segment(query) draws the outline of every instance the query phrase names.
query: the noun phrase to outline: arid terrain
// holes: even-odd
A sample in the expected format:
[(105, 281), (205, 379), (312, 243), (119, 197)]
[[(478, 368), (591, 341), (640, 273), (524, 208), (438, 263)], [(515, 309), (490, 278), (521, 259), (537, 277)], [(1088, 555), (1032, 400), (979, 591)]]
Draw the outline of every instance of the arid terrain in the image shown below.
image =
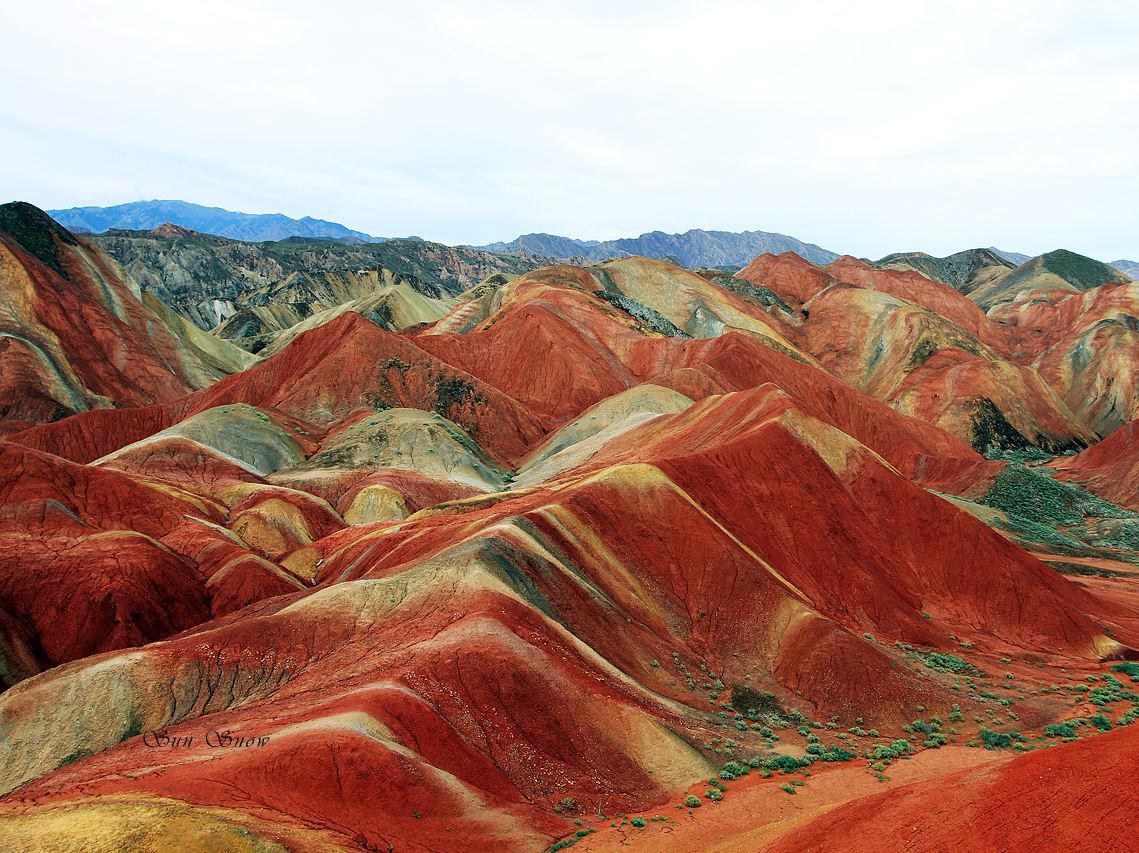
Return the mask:
[(70, 233), (31, 204), (0, 206), (0, 850), (20, 851), (207, 850), (875, 850), (1134, 850), (1139, 800), (1139, 284), (1113, 266), (1061, 249), (1018, 264), (987, 248), (942, 258), (912, 252), (816, 265), (791, 252), (759, 255), (741, 268), (694, 268), (638, 256), (568, 262), (418, 241), (242, 243), (173, 226), (92, 236)]

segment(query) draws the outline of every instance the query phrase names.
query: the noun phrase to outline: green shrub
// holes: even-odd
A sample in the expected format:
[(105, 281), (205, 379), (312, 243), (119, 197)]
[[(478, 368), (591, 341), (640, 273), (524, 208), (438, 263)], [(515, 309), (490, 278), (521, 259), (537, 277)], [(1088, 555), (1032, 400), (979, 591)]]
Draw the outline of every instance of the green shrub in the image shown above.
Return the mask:
[(633, 817), (630, 822), (634, 827), (639, 828), (643, 828), (646, 826), (646, 822), (643, 818), (639, 817)]
[(720, 778), (726, 780), (733, 780), (748, 774), (751, 769), (748, 764), (735, 761), (730, 761), (721, 769)]
[(796, 788), (792, 784), (785, 783), (780, 786), (782, 790), (789, 794), (796, 794)]
[(784, 773), (792, 773), (804, 768), (809, 767), (812, 762), (808, 757), (799, 758), (789, 755), (778, 755), (768, 759), (764, 760), (762, 764), (763, 768)]
[(1094, 726), (1101, 731), (1108, 731), (1112, 729), (1112, 722), (1105, 714), (1097, 714), (1089, 718), (1089, 722)]
[(841, 762), (851, 760), (857, 757), (855, 753), (844, 748), (832, 745), (828, 747), (819, 755), (819, 759), (825, 762)]
[(912, 750), (912, 745), (906, 739), (898, 739), (888, 745), (884, 744), (875, 745), (873, 756), (875, 759), (889, 761), (907, 754)]
[(986, 728), (981, 728), (979, 732), (983, 746), (987, 750), (1010, 748), (1015, 740), (1022, 740), (1021, 735), (1017, 732), (1013, 731), (1007, 732), (999, 732)]
[(1112, 665), (1111, 670), (1115, 672), (1128, 675), (1134, 681), (1139, 681), (1139, 663), (1132, 661), (1126, 661)]
[(1076, 525), (1088, 516), (1107, 518), (1126, 518), (1134, 515), (1095, 496), (1076, 485), (1054, 479), (1037, 468), (1030, 469), (1020, 465), (1010, 464), (999, 474), (985, 499), (984, 503), (1029, 521), (1054, 527)]
[(1072, 738), (1077, 736), (1076, 724), (1068, 721), (1063, 723), (1046, 725), (1044, 728), (1045, 737)]

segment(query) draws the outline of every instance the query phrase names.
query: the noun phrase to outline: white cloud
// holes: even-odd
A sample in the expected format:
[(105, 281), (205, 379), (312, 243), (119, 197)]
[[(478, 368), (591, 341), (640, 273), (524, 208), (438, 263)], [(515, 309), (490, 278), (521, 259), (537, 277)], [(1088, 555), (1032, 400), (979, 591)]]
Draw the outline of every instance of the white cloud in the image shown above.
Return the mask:
[(704, 3), (655, 2), (507, 3), (208, 2), (186, 5), (62, 0), (50, 8), (10, 3), (0, 7), (0, 184), (5, 193), (51, 207), (173, 196), (237, 209), (320, 216), (379, 234), (417, 234), (450, 242), (484, 242), (535, 229), (596, 238), (692, 227), (776, 229), (841, 250), (872, 256), (912, 247), (944, 252), (982, 243), (1035, 252), (1063, 245), (1109, 259), (1139, 255), (1135, 210), (1139, 187), (1139, 10), (1131, 3), (1028, 2)]

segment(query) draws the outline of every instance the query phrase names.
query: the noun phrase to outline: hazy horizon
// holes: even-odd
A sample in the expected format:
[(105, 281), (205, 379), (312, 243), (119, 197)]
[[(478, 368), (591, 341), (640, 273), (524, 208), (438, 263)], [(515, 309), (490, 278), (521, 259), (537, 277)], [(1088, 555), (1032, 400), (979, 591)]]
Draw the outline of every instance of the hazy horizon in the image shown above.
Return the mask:
[(659, 232), (772, 230), (840, 252), (870, 257), (914, 249), (941, 255), (980, 245), (1029, 254), (1065, 247), (1106, 261), (1139, 258), (1134, 199), (1139, 197), (1139, 115), (1132, 107), (1139, 84), (1139, 10), (1125, 3), (975, 3), (923, 8), (892, 2), (789, 9), (773, 4), (584, 3), (569, 12), (553, 4), (437, 4), (415, 10), (391, 4), (330, 3), (318, 15), (301, 3), (205, 2), (188, 10), (126, 2), (107, 8), (63, 1), (49, 18), (26, 4), (0, 9), (0, 69), (13, 85), (0, 107), (0, 181), (5, 196), (53, 209), (169, 198), (245, 212), (326, 219), (379, 236), (418, 236), (446, 243), (479, 245), (536, 232), (599, 240)]

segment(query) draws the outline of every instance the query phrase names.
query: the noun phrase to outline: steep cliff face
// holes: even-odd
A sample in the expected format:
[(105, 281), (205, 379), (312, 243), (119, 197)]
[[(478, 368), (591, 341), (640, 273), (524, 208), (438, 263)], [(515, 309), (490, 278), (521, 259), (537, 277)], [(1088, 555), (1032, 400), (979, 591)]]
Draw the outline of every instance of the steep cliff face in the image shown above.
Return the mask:
[(242, 310), (273, 305), (289, 305), (296, 322), (317, 312), (369, 294), (370, 289), (399, 281), (434, 299), (456, 294), (494, 274), (516, 275), (543, 265), (544, 259), (492, 254), (474, 249), (413, 240), (393, 240), (377, 244), (351, 244), (295, 238), (277, 242), (247, 243), (166, 226), (149, 232), (114, 231), (89, 238), (120, 262), (141, 285), (204, 330), (211, 329)]

